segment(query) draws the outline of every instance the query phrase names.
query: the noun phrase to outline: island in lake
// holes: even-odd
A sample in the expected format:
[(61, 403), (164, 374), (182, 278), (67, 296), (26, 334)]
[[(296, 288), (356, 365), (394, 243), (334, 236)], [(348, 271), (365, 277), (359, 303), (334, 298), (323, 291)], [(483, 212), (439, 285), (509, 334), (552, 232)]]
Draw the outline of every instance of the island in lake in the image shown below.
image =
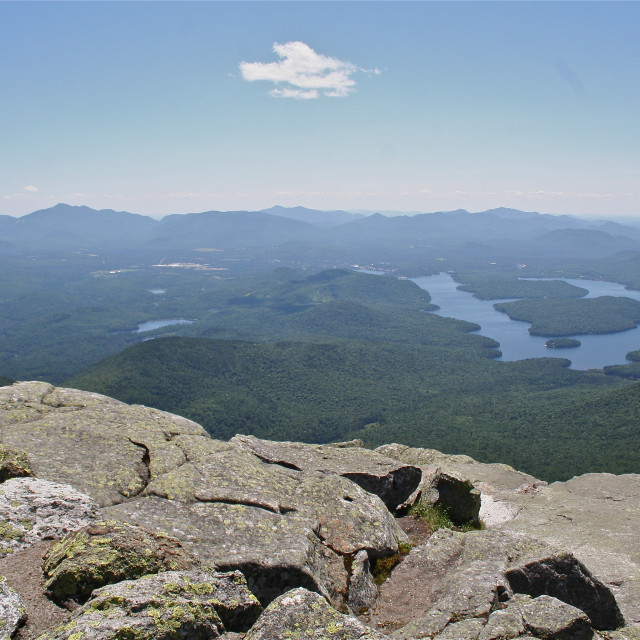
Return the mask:
[(554, 349), (565, 348), (573, 348), (578, 347), (582, 344), (579, 340), (568, 338), (553, 338), (546, 341), (544, 347)]

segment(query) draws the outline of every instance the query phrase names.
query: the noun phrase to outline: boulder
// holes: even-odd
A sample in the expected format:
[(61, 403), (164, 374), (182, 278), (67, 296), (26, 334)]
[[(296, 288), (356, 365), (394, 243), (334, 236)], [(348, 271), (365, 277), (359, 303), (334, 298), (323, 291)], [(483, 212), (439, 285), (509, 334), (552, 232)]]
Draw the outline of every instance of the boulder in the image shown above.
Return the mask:
[(322, 596), (298, 587), (280, 596), (271, 603), (246, 635), (245, 640), (290, 640), (297, 637), (306, 640), (384, 640), (384, 635), (363, 625), (357, 618), (341, 614), (327, 603)]
[(487, 527), (498, 525), (515, 517), (520, 509), (511, 503), (511, 499), (514, 494), (533, 490), (547, 484), (530, 475), (516, 470), (508, 465), (499, 463), (480, 463), (466, 455), (448, 455), (432, 449), (414, 448), (399, 444), (388, 444), (374, 450), (393, 459), (420, 467), (428, 479), (438, 473), (447, 474), (453, 477), (469, 481), (481, 494), (480, 519)]
[[(576, 559), (534, 539), (504, 532), (482, 531), (463, 533), (440, 529), (424, 545), (415, 548), (394, 571), (388, 581), (382, 585), (375, 613), (383, 626), (399, 629), (392, 636), (404, 640), (435, 635), (442, 632), (452, 623), (474, 618), (485, 620), (516, 593), (527, 593), (526, 589), (532, 589), (529, 595), (538, 596), (541, 586), (544, 593), (560, 599), (587, 614), (598, 629), (616, 629), (623, 621), (614, 598), (606, 587), (592, 577)], [(528, 583), (513, 577), (525, 575), (530, 578)], [(545, 574), (545, 581), (538, 581), (536, 576)]]
[(521, 607), (522, 618), (525, 629), (528, 634), (544, 640), (548, 639), (559, 640), (590, 640), (594, 635), (589, 617), (582, 611), (555, 598), (546, 595), (542, 595), (527, 602)]
[(64, 640), (80, 638), (87, 640), (171, 640), (184, 637), (205, 640), (222, 636), (226, 631), (246, 631), (261, 613), (261, 606), (248, 590), (243, 577), (239, 572), (220, 574), (195, 569), (187, 572), (167, 572), (118, 583), (96, 590), (89, 601), (74, 612), (70, 621), (60, 627), (41, 636), (42, 640)]
[(29, 477), (9, 479), (0, 485), (0, 555), (5, 555), (25, 548), (40, 540), (58, 539), (69, 533), (91, 524), (102, 518), (99, 509), (90, 497), (67, 485)]
[(340, 443), (336, 445), (316, 445), (288, 442), (276, 442), (259, 439), (253, 436), (244, 436), (238, 435), (231, 439), (232, 443), (245, 447), (266, 462), (277, 464), (301, 471), (316, 471), (344, 476), (358, 484), (364, 489), (379, 496), (383, 501), (389, 510), (393, 511), (410, 496), (419, 484), (421, 476), (420, 469), (410, 464), (405, 464), (376, 452), (359, 447), (358, 442)]
[[(590, 640), (594, 635), (589, 618), (580, 610), (552, 597), (544, 595), (536, 598), (518, 594), (500, 608), (491, 613), (477, 635), (477, 640), (506, 640), (511, 638), (534, 637), (544, 640)], [(441, 638), (444, 634), (435, 637)]]
[(45, 587), (50, 597), (59, 604), (85, 602), (93, 590), (106, 585), (168, 570), (185, 570), (197, 566), (197, 560), (184, 551), (179, 541), (175, 538), (157, 533), (150, 533), (139, 527), (119, 522), (101, 522), (68, 535), (54, 544), (45, 557), (44, 572), (46, 578)]
[(422, 479), (417, 489), (402, 506), (403, 511), (414, 506), (428, 505), (434, 507), (443, 509), (453, 524), (460, 525), (471, 524), (478, 527), (480, 521), (481, 493), (470, 481), (454, 473), (430, 467), (422, 469)]
[(24, 451), (14, 449), (0, 444), (0, 484), (10, 478), (32, 476), (33, 474), (27, 455)]
[(19, 596), (7, 583), (6, 579), (0, 575), (0, 638), (5, 639), (13, 637), (19, 628), (26, 621), (26, 612), (23, 604)]

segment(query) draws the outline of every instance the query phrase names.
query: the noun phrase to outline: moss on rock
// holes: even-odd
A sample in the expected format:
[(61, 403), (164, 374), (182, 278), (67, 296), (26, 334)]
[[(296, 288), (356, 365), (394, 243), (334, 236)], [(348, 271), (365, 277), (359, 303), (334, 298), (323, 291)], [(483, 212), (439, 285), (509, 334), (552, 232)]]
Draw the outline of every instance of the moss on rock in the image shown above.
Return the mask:
[(26, 452), (0, 444), (0, 483), (12, 478), (19, 477), (25, 477), (34, 475)]
[(152, 533), (133, 525), (114, 522), (103, 522), (68, 535), (51, 548), (45, 559), (44, 572), (47, 579), (45, 585), (50, 597), (59, 603), (73, 602), (81, 603), (86, 601), (94, 589), (124, 580), (130, 580), (162, 571), (188, 569), (197, 565), (197, 561), (185, 551), (177, 539), (158, 533)]

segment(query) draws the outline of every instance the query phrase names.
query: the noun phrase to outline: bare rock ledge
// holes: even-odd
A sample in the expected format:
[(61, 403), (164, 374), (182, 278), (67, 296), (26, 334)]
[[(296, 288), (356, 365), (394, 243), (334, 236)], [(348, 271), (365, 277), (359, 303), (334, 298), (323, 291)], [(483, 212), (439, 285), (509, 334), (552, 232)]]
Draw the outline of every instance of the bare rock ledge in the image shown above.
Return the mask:
[[(4, 565), (9, 579), (0, 578), (0, 637), (18, 640), (62, 640), (171, 639), (183, 637), (258, 640), (262, 638), (501, 640), (528, 638), (567, 640), (640, 640), (640, 475), (590, 474), (550, 485), (504, 465), (479, 463), (465, 456), (450, 456), (431, 450), (389, 445), (370, 452), (357, 442), (323, 445), (267, 441), (239, 435), (226, 442), (211, 439), (201, 426), (179, 416), (95, 394), (36, 382), (24, 382), (0, 388), (0, 575)], [(481, 518), (486, 530), (464, 533), (444, 529), (409, 551), (408, 539), (394, 517), (417, 500), (446, 505), (460, 520)], [(29, 610), (39, 599), (19, 591), (27, 583), (11, 579), (24, 554), (54, 541), (45, 556), (32, 553), (26, 571), (36, 573), (30, 583), (54, 609), (58, 603), (56, 622)], [(385, 583), (377, 587), (372, 573), (381, 562), (394, 567)]]

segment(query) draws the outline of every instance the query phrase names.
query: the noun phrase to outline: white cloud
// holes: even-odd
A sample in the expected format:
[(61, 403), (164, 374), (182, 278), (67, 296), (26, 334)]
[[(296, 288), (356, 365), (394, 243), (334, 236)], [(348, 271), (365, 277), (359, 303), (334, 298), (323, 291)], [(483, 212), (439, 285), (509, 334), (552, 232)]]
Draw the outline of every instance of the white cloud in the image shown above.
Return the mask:
[(291, 98), (302, 100), (319, 98), (319, 92), (314, 89), (308, 90), (288, 88), (283, 89), (274, 89), (269, 92), (272, 96), (276, 97)]
[(32, 192), (36, 192), (39, 191), (39, 188), (35, 186), (29, 185), (23, 188), (24, 191)]
[[(346, 97), (355, 90), (356, 82), (351, 76), (360, 71), (365, 71), (352, 63), (319, 54), (306, 44), (298, 41), (282, 44), (274, 43), (273, 50), (281, 60), (269, 63), (253, 62), (241, 62), (239, 66), (243, 78), (248, 81), (264, 80), (283, 85), (269, 92), (271, 96), (284, 98), (292, 98), (301, 100), (318, 98), (322, 94), (328, 97)], [(379, 76), (380, 71), (375, 69), (370, 72)]]

